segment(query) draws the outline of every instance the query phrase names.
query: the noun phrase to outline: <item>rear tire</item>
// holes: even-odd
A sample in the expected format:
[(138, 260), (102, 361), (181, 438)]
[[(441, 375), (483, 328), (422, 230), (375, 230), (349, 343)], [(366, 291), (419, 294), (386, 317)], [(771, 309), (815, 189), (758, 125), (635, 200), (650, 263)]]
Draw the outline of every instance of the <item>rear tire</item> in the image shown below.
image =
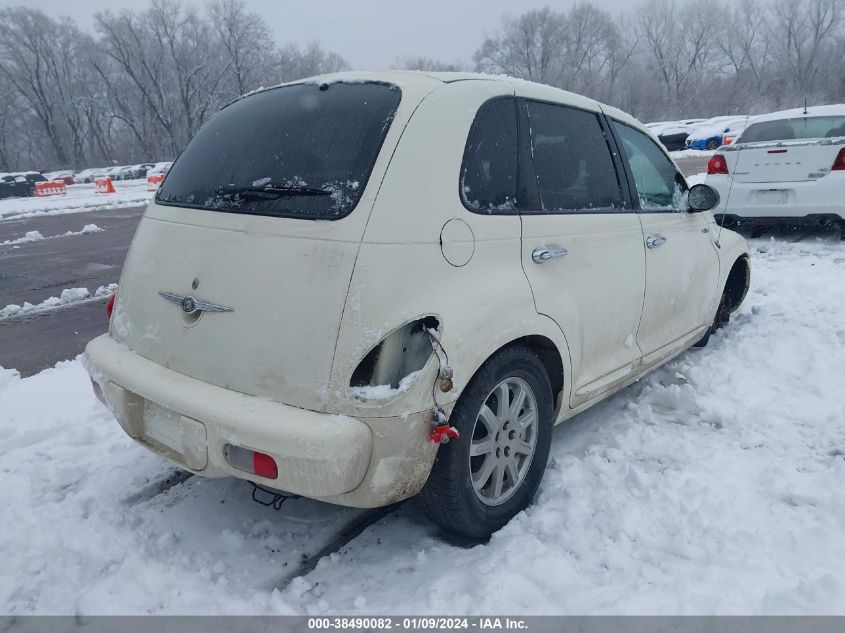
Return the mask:
[(717, 141), (713, 139), (712, 139), (707, 142), (706, 147), (707, 150), (716, 150), (721, 144)]
[(550, 448), (554, 411), (552, 392), (548, 375), (539, 357), (525, 345), (515, 344), (496, 352), (475, 374), (460, 397), (450, 417), (450, 424), (458, 429), (461, 438), (440, 446), (429, 478), (420, 495), (421, 506), (430, 519), (448, 531), (473, 538), (484, 539), (505, 525), (517, 514), (529, 505), (537, 491), (545, 469)]

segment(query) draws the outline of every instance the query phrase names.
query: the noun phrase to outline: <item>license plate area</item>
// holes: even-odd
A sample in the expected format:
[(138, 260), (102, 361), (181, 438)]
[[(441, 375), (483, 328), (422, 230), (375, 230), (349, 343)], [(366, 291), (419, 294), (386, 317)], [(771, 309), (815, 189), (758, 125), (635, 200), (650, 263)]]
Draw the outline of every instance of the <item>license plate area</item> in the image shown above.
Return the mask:
[(207, 439), (205, 426), (201, 423), (178, 413), (149, 400), (144, 400), (143, 410), (144, 430), (144, 439), (150, 444), (155, 446), (170, 458), (194, 470), (203, 470), (207, 465)]
[(757, 203), (763, 205), (783, 205), (788, 203), (788, 190), (784, 189), (768, 189), (766, 190), (760, 190), (756, 192)]
[(145, 437), (178, 453), (182, 453), (182, 439), (179, 424), (181, 416), (175, 412), (165, 408), (149, 400), (144, 400), (143, 415), (145, 431)]

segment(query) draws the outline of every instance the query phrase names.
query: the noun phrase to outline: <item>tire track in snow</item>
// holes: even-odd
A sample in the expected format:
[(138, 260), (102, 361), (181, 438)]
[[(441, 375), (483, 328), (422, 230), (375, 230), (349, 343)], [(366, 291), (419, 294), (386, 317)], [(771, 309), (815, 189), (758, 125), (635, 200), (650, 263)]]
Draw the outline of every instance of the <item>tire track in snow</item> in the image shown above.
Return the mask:
[(337, 532), (336, 536), (311, 557), (305, 554), (299, 567), (286, 575), (279, 581), (275, 583), (272, 588), (281, 591), (288, 587), (295, 579), (305, 576), (312, 572), (321, 560), (339, 551), (350, 543), (367, 529), (400, 508), (407, 500), (387, 506), (371, 509), (351, 521)]

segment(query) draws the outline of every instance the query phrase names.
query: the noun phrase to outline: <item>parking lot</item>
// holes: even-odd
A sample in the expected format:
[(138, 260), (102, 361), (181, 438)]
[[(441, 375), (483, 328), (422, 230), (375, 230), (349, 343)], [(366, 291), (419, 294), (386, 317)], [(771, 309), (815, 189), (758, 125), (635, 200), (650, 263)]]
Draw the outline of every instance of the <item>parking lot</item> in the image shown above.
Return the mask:
[[(0, 308), (11, 304), (22, 305), (26, 302), (37, 305), (52, 296), (59, 296), (64, 289), (87, 288), (93, 294), (96, 289), (118, 281), (126, 252), (144, 207), (132, 207), (56, 215), (41, 215), (0, 221)], [(52, 366), (58, 361), (75, 357), (89, 340), (108, 329), (103, 297), (95, 300), (72, 303), (34, 314), (0, 319), (0, 366), (16, 367), (25, 377)], [(4, 245), (36, 230), (45, 239)], [(78, 232), (88, 224), (95, 224), (101, 231), (84, 234), (65, 236), (66, 232)]]

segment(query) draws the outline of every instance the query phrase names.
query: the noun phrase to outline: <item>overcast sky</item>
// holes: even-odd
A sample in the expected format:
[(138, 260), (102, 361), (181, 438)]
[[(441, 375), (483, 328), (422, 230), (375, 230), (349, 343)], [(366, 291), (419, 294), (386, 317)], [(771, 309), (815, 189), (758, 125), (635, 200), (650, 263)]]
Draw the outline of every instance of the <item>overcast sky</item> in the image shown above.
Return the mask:
[[(547, 5), (558, 11), (574, 5), (575, 0), (420, 0), (413, 1), (399, 0), (246, 0), (250, 9), (262, 15), (274, 30), (279, 43), (293, 42), (301, 44), (316, 39), (327, 49), (341, 54), (354, 68), (369, 69), (384, 68), (406, 56), (426, 56), (447, 62), (471, 63), (472, 55), (481, 43), (484, 34), (495, 31), (504, 13), (518, 14), (530, 9)], [(149, 5), (146, 0), (5, 0), (0, 0), (0, 8), (21, 4), (41, 9), (52, 15), (72, 15), (82, 27), (91, 28), (93, 13), (106, 9), (137, 9)], [(643, 0), (592, 0), (593, 4), (617, 13)], [(189, 0), (189, 4), (199, 7), (205, 3), (200, 0)]]

